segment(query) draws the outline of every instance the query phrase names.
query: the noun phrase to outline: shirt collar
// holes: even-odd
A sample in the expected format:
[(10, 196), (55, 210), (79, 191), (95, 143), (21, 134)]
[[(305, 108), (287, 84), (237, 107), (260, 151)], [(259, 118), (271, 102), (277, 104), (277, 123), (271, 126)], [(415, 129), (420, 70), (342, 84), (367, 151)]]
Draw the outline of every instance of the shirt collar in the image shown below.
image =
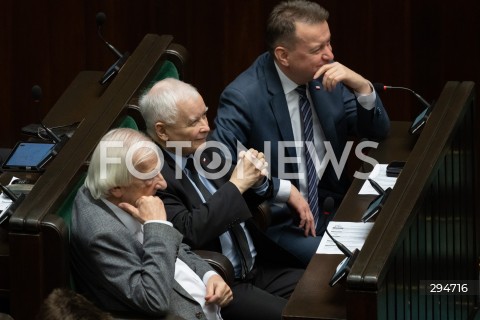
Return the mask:
[[(177, 155), (165, 149), (164, 150), (174, 161), (177, 166), (183, 170), (185, 169), (188, 157), (181, 156), (177, 156)], [(190, 155), (189, 157), (191, 157)]]
[(278, 66), (276, 62), (274, 62), (276, 70), (277, 70), (282, 86), (285, 95), (289, 94), (290, 93), (295, 90), (298, 86), (298, 84), (297, 84), (288, 78)]

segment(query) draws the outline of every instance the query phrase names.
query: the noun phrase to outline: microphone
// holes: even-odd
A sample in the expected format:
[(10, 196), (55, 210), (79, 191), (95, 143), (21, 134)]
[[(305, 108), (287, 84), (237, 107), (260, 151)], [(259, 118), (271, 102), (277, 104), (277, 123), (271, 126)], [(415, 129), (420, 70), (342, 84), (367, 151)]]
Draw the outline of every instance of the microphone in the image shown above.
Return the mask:
[(39, 102), (42, 97), (43, 92), (42, 91), (41, 87), (38, 85), (34, 85), (31, 90), (31, 94), (33, 99), (35, 102)]
[[(335, 244), (340, 251), (345, 255), (345, 259), (340, 262), (335, 271), (332, 277), (329, 282), (329, 285), (332, 287), (342, 279), (349, 273), (352, 266), (354, 262), (360, 251), (356, 249), (352, 252), (343, 244), (335, 239), (329, 232), (327, 228), (324, 229), (326, 233)], [(328, 216), (334, 209), (334, 200), (331, 196), (324, 199), (323, 208), (323, 213)]]
[(106, 45), (114, 55), (118, 57), (118, 59), (113, 65), (109, 67), (105, 73), (99, 81), (102, 85), (106, 83), (111, 79), (118, 73), (125, 63), (129, 56), (129, 52), (126, 52), (122, 55), (115, 47), (105, 40), (101, 32), (102, 27), (106, 20), (106, 15), (102, 12), (98, 12), (96, 16), (97, 33), (100, 38)]
[(4, 211), (0, 210), (0, 225), (2, 224), (9, 219), (16, 209), (25, 198), (27, 196), (23, 193), (21, 193), (18, 197), (10, 190), (6, 187), (1, 184), (0, 183), (0, 188), (6, 196), (12, 200), (12, 204)]
[(115, 47), (105, 40), (101, 32), (102, 27), (106, 20), (106, 16), (104, 12), (98, 12), (96, 16), (97, 32), (97, 33), (100, 38), (115, 55), (119, 58), (123, 57), (122, 56), (122, 55)]
[(416, 96), (419, 100), (426, 108), (430, 108), (431, 106), (426, 100), (417, 93), (411, 89), (405, 87), (393, 86), (387, 86), (381, 83), (373, 83), (374, 89), (379, 92), (382, 91), (386, 91), (392, 89), (396, 89), (405, 90), (410, 92)]
[(18, 200), (18, 198), (10, 189), (6, 187), (2, 184), (0, 184), (0, 188), (5, 196), (9, 198), (12, 202), (14, 202)]
[[(38, 85), (34, 85), (31, 90), (31, 94), (33, 99), (35, 102), (39, 102), (41, 100), (42, 96), (42, 90), (40, 86)], [(40, 123), (40, 124), (51, 139), (53, 142), (58, 143), (62, 141), (62, 139), (57, 136), (51, 129), (47, 127), (41, 122)]]
[(57, 136), (51, 129), (47, 127), (41, 122), (40, 123), (41, 125), (47, 133), (50, 138), (56, 143), (59, 143), (63, 140)]
[[(352, 252), (344, 245), (332, 237), (325, 225), (325, 231), (330, 238), (335, 244), (339, 250), (343, 252), (345, 256), (350, 257), (352, 256)], [(322, 207), (324, 215), (328, 215), (332, 212), (334, 211), (334, 200), (332, 197), (328, 197), (324, 199), (323, 207)]]
[(363, 215), (361, 219), (364, 223), (368, 221), (378, 213), (380, 212), (392, 189), (392, 188), (388, 187), (385, 191), (375, 180), (369, 178), (368, 181), (378, 194), (370, 203)]

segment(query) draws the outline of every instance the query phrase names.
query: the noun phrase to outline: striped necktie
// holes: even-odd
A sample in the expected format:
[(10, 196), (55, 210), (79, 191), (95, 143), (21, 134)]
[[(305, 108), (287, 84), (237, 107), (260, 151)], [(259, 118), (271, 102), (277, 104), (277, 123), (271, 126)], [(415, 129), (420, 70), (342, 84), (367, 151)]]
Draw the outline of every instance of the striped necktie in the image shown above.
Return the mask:
[(311, 155), (315, 153), (313, 130), (312, 112), (306, 92), (306, 85), (297, 86), (296, 90), (299, 95), (299, 105), (303, 122), (303, 130), (305, 146), (304, 148), (306, 164), (307, 178), (308, 202), (315, 221), (315, 226), (317, 226), (319, 218), (318, 187), (319, 180), (315, 169), (314, 160)]

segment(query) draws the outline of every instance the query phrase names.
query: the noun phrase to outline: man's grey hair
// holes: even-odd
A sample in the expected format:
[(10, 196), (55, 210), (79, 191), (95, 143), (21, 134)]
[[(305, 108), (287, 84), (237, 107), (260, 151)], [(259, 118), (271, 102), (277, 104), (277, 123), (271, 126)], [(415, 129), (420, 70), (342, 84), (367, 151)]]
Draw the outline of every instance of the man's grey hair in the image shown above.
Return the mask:
[(148, 135), (156, 140), (157, 137), (155, 129), (155, 125), (158, 121), (166, 124), (173, 125), (176, 123), (178, 114), (178, 104), (179, 104), (188, 100), (198, 98), (200, 95), (196, 88), (189, 84), (174, 78), (166, 78), (155, 83), (152, 88), (141, 97), (139, 101), (139, 107), (146, 124)]

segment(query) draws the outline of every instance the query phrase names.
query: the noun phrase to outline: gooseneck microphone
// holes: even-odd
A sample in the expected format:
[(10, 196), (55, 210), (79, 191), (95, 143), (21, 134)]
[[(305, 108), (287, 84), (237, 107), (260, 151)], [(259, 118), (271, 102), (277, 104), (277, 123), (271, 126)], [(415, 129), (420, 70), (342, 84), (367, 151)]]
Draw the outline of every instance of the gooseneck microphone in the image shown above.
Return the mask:
[(381, 83), (373, 83), (374, 89), (377, 91), (386, 91), (392, 89), (396, 89), (405, 90), (410, 92), (416, 96), (419, 100), (426, 108), (430, 108), (431, 106), (426, 100), (417, 93), (411, 89), (405, 87), (393, 86), (387, 86)]
[(17, 201), (18, 199), (18, 197), (7, 187), (2, 184), (0, 184), (0, 188), (3, 194), (7, 197), (13, 202)]
[(97, 33), (100, 38), (107, 46), (118, 58), (122, 58), (123, 55), (112, 45), (104, 39), (101, 30), (106, 20), (106, 16), (104, 12), (98, 12), (96, 16), (97, 32)]
[(40, 86), (38, 85), (34, 85), (31, 90), (31, 94), (33, 99), (35, 102), (39, 102), (42, 97), (42, 90)]
[[(334, 273), (329, 282), (329, 285), (332, 287), (342, 279), (344, 279), (350, 271), (353, 264), (360, 251), (356, 249), (352, 252), (343, 244), (335, 239), (329, 232), (325, 226), (325, 232), (335, 244), (340, 251), (346, 256), (340, 263), (337, 267)], [(331, 196), (324, 199), (323, 208), (323, 214), (327, 215), (331, 214), (334, 210), (334, 200)]]
[[(39, 102), (41, 100), (42, 96), (42, 90), (40, 86), (35, 84), (32, 88), (31, 93), (32, 97), (35, 102)], [(40, 123), (40, 124), (43, 128), (51, 140), (56, 143), (59, 143), (63, 140), (55, 134), (51, 129), (46, 126), (41, 122)]]
[(9, 220), (9, 219), (16, 209), (25, 198), (25, 193), (22, 193), (18, 196), (12, 192), (9, 188), (0, 184), (0, 188), (2, 191), (2, 193), (12, 201), (12, 204), (4, 211), (0, 210), (0, 225)]
[[(342, 251), (346, 257), (350, 257), (353, 255), (351, 251), (344, 245), (340, 242), (335, 239), (329, 232), (327, 228), (325, 226), (325, 231), (329, 237), (335, 244), (340, 251)], [(328, 197), (324, 199), (323, 208), (323, 213), (324, 215), (328, 215), (334, 211), (334, 200), (332, 197)]]
[(102, 85), (106, 83), (111, 79), (118, 73), (125, 63), (129, 56), (129, 52), (126, 52), (122, 55), (115, 47), (105, 40), (103, 36), (101, 31), (102, 27), (106, 20), (106, 15), (102, 12), (98, 12), (96, 16), (97, 29), (97, 33), (100, 38), (106, 45), (110, 50), (112, 52), (119, 58), (113, 65), (109, 67), (105, 73), (99, 81)]

